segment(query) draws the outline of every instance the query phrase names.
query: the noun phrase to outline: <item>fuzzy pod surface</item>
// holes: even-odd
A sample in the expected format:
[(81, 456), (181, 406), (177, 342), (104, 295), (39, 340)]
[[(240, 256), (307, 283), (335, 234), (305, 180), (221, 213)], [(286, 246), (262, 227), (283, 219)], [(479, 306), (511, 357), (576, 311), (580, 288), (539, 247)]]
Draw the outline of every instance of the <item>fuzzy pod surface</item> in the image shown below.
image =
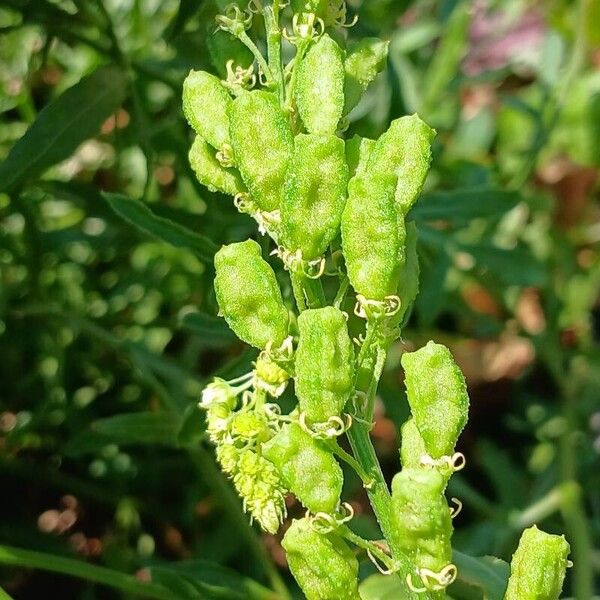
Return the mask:
[(340, 415), (353, 389), (354, 367), (354, 348), (348, 333), (346, 320), (343, 313), (335, 307), (330, 306), (323, 308), (303, 311), (297, 320), (300, 334), (296, 356), (296, 391), (301, 411), (305, 413), (307, 420), (312, 423), (326, 422), (330, 417)]
[(341, 223), (342, 243), (349, 279), (356, 292), (371, 300), (383, 301), (386, 297), (396, 293), (399, 269), (401, 266), (399, 259), (403, 253), (404, 221), (396, 209), (394, 197), (396, 179), (392, 176), (374, 176), (367, 174), (353, 178), (349, 183), (348, 196)]
[(511, 572), (504, 600), (559, 600), (568, 563), (567, 558), (570, 551), (570, 545), (563, 536), (549, 534), (539, 530), (535, 525), (523, 531), (517, 550), (512, 557), (511, 566)]
[(287, 335), (289, 315), (282, 298), (275, 274), (269, 264), (262, 258), (260, 246), (253, 239), (224, 246), (215, 256), (216, 277), (214, 284), (217, 300), (222, 314), (231, 328), (241, 340), (262, 350), (270, 343), (276, 347), (282, 344)]
[(330, 514), (334, 513), (339, 503), (343, 484), (343, 474), (340, 466), (330, 451), (304, 431), (300, 426), (294, 423), (285, 425), (270, 441), (263, 445), (263, 455), (275, 465), (279, 470), (286, 486), (308, 510), (315, 514), (319, 512)]
[(360, 600), (358, 589), (358, 562), (354, 554), (343, 539), (334, 533), (322, 534), (313, 529), (308, 519), (294, 520), (283, 538), (282, 545), (286, 553), (290, 569), (308, 600)]
[(279, 208), (281, 192), (288, 166), (294, 147), (294, 138), (287, 119), (280, 107), (276, 96), (268, 92), (259, 90), (241, 93), (232, 103), (228, 112), (232, 146), (236, 163), (243, 179), (254, 201), (263, 211), (272, 211)]
[(217, 77), (204, 71), (196, 71), (192, 70), (186, 78), (183, 85), (183, 111), (191, 127), (214, 148), (218, 150), (230, 142), (229, 129), (228, 111), (232, 101), (231, 96)]
[(299, 134), (295, 139), (294, 153), (287, 172), (281, 204), (282, 241), (287, 249), (293, 251), (300, 249), (305, 260), (313, 260), (323, 255), (339, 231), (341, 216), (345, 205), (348, 180), (348, 169), (345, 158), (345, 148), (343, 140), (333, 135)]
[(337, 43), (325, 33), (309, 50), (299, 66), (297, 85), (295, 91), (296, 104), (303, 123), (309, 133), (320, 134), (335, 134), (344, 110), (344, 63), (343, 52)]
[(197, 135), (189, 151), (189, 162), (199, 182), (204, 185), (211, 191), (219, 191), (234, 196), (239, 193), (245, 192), (245, 187), (240, 175), (234, 168), (227, 168), (223, 167), (216, 157), (214, 148), (210, 145), (199, 135)]
[(469, 400), (464, 376), (447, 347), (430, 341), (427, 345), (417, 351), (403, 354), (401, 364), (405, 371), (405, 382), (409, 404), (416, 426), (424, 441), (428, 454), (435, 459), (453, 454), (456, 442), (468, 419)]

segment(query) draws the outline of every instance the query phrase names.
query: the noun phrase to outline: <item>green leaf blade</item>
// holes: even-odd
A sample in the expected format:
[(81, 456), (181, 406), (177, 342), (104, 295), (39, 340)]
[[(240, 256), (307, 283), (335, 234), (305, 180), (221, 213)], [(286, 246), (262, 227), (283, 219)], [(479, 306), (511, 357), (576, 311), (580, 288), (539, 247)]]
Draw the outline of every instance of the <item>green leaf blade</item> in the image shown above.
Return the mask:
[(7, 192), (40, 175), (52, 166), (71, 156), (80, 144), (98, 133), (102, 124), (122, 103), (126, 96), (128, 83), (126, 74), (114, 65), (99, 68), (70, 88), (43, 109), (24, 135), (13, 147), (5, 160), (0, 166), (0, 192)]

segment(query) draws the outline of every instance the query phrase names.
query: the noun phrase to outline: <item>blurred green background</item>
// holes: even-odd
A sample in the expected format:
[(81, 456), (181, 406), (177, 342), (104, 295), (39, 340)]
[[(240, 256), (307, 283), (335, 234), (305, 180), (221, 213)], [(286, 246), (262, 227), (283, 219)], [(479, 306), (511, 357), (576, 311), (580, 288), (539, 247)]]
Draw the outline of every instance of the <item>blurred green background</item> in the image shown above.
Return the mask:
[[(287, 570), (279, 540), (251, 528), (232, 489), (216, 467), (196, 403), (204, 382), (214, 375), (229, 376), (248, 370), (255, 355), (244, 348), (216, 315), (211, 258), (218, 245), (256, 235), (253, 221), (237, 213), (230, 200), (197, 184), (186, 159), (192, 136), (180, 110), (181, 82), (191, 67), (223, 74), (229, 34), (214, 35), (214, 17), (227, 3), (204, 0), (0, 0), (0, 585), (13, 599), (66, 598), (259, 598), (300, 597)], [(393, 118), (416, 111), (438, 130), (432, 171), (414, 216), (420, 231), (421, 292), (403, 340), (393, 348), (381, 388), (374, 438), (387, 476), (398, 470), (397, 433), (407, 413), (398, 358), (402, 350), (433, 339), (448, 344), (468, 377), (473, 411), (460, 448), (468, 457), (468, 469), (453, 478), (450, 493), (465, 503), (453, 541), (456, 549), (474, 556), (495, 555), (508, 561), (523, 528), (536, 522), (549, 532), (566, 533), (573, 549), (565, 596), (585, 600), (600, 595), (600, 260), (600, 1), (353, 0), (348, 8), (359, 24), (339, 35), (382, 37), (391, 41), (389, 65), (351, 115), (350, 131), (376, 138)], [(378, 534), (360, 483), (349, 477), (346, 491), (356, 510), (356, 528), (368, 536)], [(455, 598), (484, 598), (478, 588), (456, 590)]]

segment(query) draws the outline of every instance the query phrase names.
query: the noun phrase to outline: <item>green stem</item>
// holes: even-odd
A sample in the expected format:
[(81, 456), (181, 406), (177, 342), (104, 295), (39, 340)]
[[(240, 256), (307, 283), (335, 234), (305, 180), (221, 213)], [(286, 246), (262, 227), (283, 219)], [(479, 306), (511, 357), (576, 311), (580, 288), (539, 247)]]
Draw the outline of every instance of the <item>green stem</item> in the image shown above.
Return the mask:
[(269, 87), (275, 87), (276, 82), (270, 68), (261, 52), (244, 30), (238, 35), (238, 39), (251, 51), (265, 76)]
[(0, 600), (13, 600), (13, 598), (5, 591), (1, 588), (0, 589)]
[(299, 312), (303, 312), (307, 309), (304, 288), (301, 280), (298, 274), (290, 271), (290, 277), (292, 285), (292, 288), (297, 307)]
[(283, 66), (281, 54), (281, 31), (279, 27), (279, 1), (275, 0), (272, 7), (266, 7), (263, 12), (267, 39), (268, 63), (275, 82), (280, 103), (283, 106), (285, 95), (285, 86), (283, 72)]
[(350, 454), (340, 447), (336, 440), (329, 440), (328, 446), (332, 453), (348, 464), (358, 475), (367, 489), (374, 483), (373, 477), (363, 469), (359, 462)]
[(298, 308), (301, 312), (307, 308), (313, 309), (322, 307), (326, 305), (326, 299), (320, 279), (313, 279), (300, 272), (292, 272), (291, 270), (290, 275), (295, 296)]
[(154, 583), (145, 583), (132, 576), (110, 569), (90, 564), (80, 560), (63, 557), (1, 545), (0, 550), (0, 564), (43, 570), (66, 575), (105, 585), (120, 590), (125, 593), (139, 597), (160, 600), (176, 600), (177, 596), (172, 591)]
[(296, 54), (294, 58), (290, 80), (286, 96), (285, 104), (285, 108), (290, 111), (293, 108), (294, 98), (294, 93), (300, 64), (308, 47), (310, 42), (306, 40), (301, 40), (298, 42)]
[(355, 545), (360, 548), (370, 552), (374, 556), (380, 560), (388, 569), (393, 569), (394, 567), (393, 561), (381, 548), (371, 541), (364, 539), (352, 532), (348, 526), (344, 525), (337, 530), (342, 536)]

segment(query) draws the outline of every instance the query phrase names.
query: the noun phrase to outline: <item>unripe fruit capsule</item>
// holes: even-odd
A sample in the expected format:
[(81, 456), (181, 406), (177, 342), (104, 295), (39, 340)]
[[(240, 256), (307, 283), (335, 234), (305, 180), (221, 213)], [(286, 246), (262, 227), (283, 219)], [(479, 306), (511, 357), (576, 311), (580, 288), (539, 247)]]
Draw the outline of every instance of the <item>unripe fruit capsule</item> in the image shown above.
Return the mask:
[(299, 66), (297, 85), (295, 91), (296, 103), (303, 122), (308, 132), (318, 134), (335, 134), (344, 109), (344, 73), (343, 52), (336, 42), (325, 33), (310, 49)]
[(269, 442), (263, 445), (263, 455), (279, 469), (282, 479), (286, 486), (300, 501), (305, 507), (313, 513), (324, 512), (328, 514), (333, 514), (339, 504), (343, 483), (343, 474), (341, 468), (331, 453), (319, 441), (314, 439), (297, 424), (292, 423), (284, 426)]
[(215, 156), (215, 151), (199, 134), (195, 139), (189, 153), (189, 160), (192, 168), (199, 182), (206, 186), (209, 190), (213, 191), (217, 190), (234, 196), (245, 191), (245, 187), (238, 172), (232, 168), (224, 168)]
[(286, 553), (290, 569), (305, 595), (307, 600), (360, 600), (358, 589), (358, 561), (344, 540), (334, 533), (322, 534), (314, 530), (307, 518), (294, 520), (283, 538), (282, 545)]
[(298, 318), (298, 325), (300, 334), (296, 357), (296, 392), (299, 402), (300, 410), (305, 413), (307, 420), (312, 423), (326, 422), (331, 416), (339, 416), (353, 389), (354, 364), (354, 349), (348, 334), (347, 326), (344, 314), (338, 309), (330, 306), (324, 308), (304, 311)]
[(220, 310), (227, 322), (238, 337), (247, 343), (263, 350), (270, 343), (277, 347), (282, 344), (287, 335), (289, 314), (284, 305), (279, 287), (274, 272), (268, 263), (262, 258), (260, 246), (253, 240), (224, 246), (215, 256), (216, 277), (214, 285)]
[(456, 364), (448, 348), (430, 341), (426, 346), (414, 352), (404, 354), (400, 360), (405, 372), (405, 382), (409, 404), (416, 425), (424, 441), (427, 452), (433, 458), (452, 455), (457, 440), (468, 419), (469, 400), (464, 377), (460, 369)]
[(263, 211), (272, 211), (279, 208), (280, 196), (289, 161), (292, 155), (294, 146), (293, 136), (286, 117), (280, 108), (277, 98), (271, 93), (259, 90), (243, 93), (232, 102), (229, 112), (229, 119), (232, 145), (236, 163), (253, 200)]
[(335, 136), (327, 135), (300, 134), (295, 139), (295, 150), (286, 177), (281, 205), (282, 239), (284, 246), (291, 251), (301, 250), (304, 260), (316, 259), (324, 253), (338, 233), (342, 214), (346, 199), (346, 190), (348, 182), (348, 168), (346, 164), (344, 142)]
[(191, 127), (209, 143), (213, 148), (220, 150), (224, 144), (229, 144), (229, 123), (227, 113), (233, 100), (218, 78), (213, 75), (203, 71), (191, 71), (183, 83), (183, 111)]

